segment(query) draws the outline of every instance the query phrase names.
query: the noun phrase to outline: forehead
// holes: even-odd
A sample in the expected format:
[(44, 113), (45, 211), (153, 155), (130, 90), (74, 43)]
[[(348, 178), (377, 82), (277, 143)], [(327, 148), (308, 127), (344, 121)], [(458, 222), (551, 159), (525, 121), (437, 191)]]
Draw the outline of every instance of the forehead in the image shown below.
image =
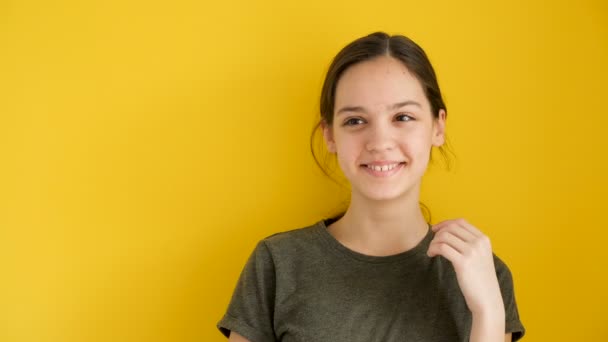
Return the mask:
[(382, 107), (406, 100), (414, 100), (422, 104), (424, 108), (428, 108), (426, 97), (419, 81), (405, 66), (402, 62), (392, 57), (384, 56), (356, 64), (345, 70), (337, 83), (334, 108), (337, 109), (343, 106), (356, 105), (371, 108)]

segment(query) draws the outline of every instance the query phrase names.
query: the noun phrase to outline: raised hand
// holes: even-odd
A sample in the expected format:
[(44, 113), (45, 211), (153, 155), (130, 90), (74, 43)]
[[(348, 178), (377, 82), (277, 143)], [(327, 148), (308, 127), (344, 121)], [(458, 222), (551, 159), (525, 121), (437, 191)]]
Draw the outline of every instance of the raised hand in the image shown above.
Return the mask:
[(440, 222), (431, 228), (436, 234), (431, 242), (427, 254), (431, 257), (441, 255), (450, 261), (454, 267), (459, 285), (468, 307), (474, 315), (504, 321), (504, 306), (495, 270), (492, 250), (490, 239), (475, 227), (463, 219), (454, 219)]

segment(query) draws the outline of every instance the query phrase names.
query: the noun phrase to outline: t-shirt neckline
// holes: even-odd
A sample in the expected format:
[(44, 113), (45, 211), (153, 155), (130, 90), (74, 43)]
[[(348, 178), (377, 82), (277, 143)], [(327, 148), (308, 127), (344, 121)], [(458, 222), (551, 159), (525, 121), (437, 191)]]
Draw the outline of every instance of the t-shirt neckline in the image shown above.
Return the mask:
[(329, 233), (327, 226), (327, 222), (332, 222), (332, 219), (320, 220), (316, 225), (321, 236), (330, 246), (341, 254), (353, 259), (369, 263), (386, 263), (401, 262), (410, 260), (416, 256), (422, 254), (426, 256), (427, 251), (434, 234), (429, 223), (427, 232), (423, 239), (414, 247), (406, 251), (391, 255), (385, 256), (373, 256), (357, 252), (347, 247), (337, 240), (334, 236)]

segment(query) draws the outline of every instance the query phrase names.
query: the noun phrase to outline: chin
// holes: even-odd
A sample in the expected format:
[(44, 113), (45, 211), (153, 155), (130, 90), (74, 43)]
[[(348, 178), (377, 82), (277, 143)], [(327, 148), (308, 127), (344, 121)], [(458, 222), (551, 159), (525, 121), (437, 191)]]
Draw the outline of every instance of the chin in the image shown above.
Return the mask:
[(384, 191), (377, 191), (381, 189), (379, 189), (364, 191), (360, 191), (360, 194), (365, 198), (374, 201), (389, 201), (396, 200), (402, 198), (406, 195), (407, 191), (393, 188), (392, 189), (388, 189)]

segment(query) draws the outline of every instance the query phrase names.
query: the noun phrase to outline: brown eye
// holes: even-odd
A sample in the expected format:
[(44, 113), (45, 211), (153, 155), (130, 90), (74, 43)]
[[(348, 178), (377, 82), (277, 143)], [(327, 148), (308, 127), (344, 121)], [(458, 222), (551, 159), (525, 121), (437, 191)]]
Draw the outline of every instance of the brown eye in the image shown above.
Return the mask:
[(415, 119), (409, 115), (405, 114), (400, 114), (396, 116), (396, 120), (399, 121), (405, 121), (405, 122), (409, 121), (413, 121)]
[(365, 123), (364, 122), (361, 118), (350, 118), (346, 120), (343, 125), (346, 126), (353, 126), (361, 124)]

